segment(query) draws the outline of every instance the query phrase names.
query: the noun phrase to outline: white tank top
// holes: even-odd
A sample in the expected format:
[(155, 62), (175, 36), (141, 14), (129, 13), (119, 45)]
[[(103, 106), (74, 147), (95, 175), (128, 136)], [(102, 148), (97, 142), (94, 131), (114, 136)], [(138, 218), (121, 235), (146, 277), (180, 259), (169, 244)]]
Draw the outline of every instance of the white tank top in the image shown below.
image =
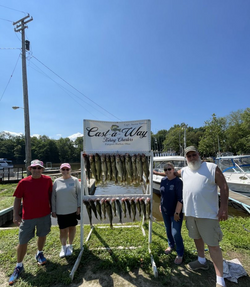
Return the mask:
[(183, 182), (183, 211), (186, 216), (191, 216), (199, 218), (204, 218), (217, 219), (218, 207), (218, 197), (217, 186), (215, 182), (215, 173), (217, 165), (212, 163), (203, 162), (198, 170), (193, 171), (187, 166), (181, 169), (181, 174)]

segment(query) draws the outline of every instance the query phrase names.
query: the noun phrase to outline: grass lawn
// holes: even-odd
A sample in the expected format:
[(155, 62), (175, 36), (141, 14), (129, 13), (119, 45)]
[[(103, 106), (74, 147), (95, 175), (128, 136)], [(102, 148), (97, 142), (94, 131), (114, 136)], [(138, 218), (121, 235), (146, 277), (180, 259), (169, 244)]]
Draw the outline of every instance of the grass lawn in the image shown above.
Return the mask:
[[(207, 251), (206, 254), (210, 267), (208, 271), (200, 271), (192, 272), (188, 271), (185, 265), (189, 262), (196, 259), (197, 255), (193, 241), (189, 237), (184, 223), (182, 231), (185, 246), (184, 263), (178, 266), (173, 263), (176, 253), (166, 256), (163, 252), (167, 246), (165, 230), (162, 225), (153, 223), (151, 249), (159, 274), (158, 279), (153, 276), (148, 248), (148, 233), (144, 238), (140, 227), (126, 228), (97, 228), (104, 225), (97, 225), (88, 242), (84, 244), (84, 252), (72, 284), (69, 275), (80, 251), (80, 226), (78, 226), (74, 247), (74, 252), (72, 256), (63, 259), (59, 258), (60, 247), (58, 227), (54, 226), (48, 236), (44, 251), (46, 257), (48, 261), (46, 265), (41, 267), (35, 263), (36, 243), (35, 238), (30, 241), (27, 254), (24, 260), (25, 271), (15, 284), (15, 286), (37, 286), (42, 287), (53, 286), (57, 287), (68, 286), (163, 286), (215, 286), (215, 273)], [(221, 246), (224, 259), (229, 260), (238, 258), (249, 275), (250, 273), (250, 217), (245, 218), (235, 217), (221, 223), (224, 236)], [(5, 285), (16, 263), (16, 246), (18, 242), (18, 229), (2, 229), (0, 233), (0, 287)], [(241, 277), (237, 286), (250, 286), (250, 277)], [(84, 229), (85, 239), (90, 229), (89, 225), (85, 225)], [(236, 286), (235, 283), (227, 282), (227, 286)], [(90, 285), (96, 281), (101, 285)], [(144, 226), (146, 231), (148, 227), (147, 222)]]

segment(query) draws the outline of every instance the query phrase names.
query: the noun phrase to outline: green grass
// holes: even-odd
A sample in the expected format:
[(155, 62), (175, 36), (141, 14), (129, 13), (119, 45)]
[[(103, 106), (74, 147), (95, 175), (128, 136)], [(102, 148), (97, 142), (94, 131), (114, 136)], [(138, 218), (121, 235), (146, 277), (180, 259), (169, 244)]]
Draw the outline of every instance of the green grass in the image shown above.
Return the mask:
[(12, 184), (0, 184), (0, 210), (2, 210), (10, 207), (13, 206), (14, 200), (13, 194), (17, 185), (16, 183)]
[[(126, 228), (118, 228), (110, 229), (108, 226), (104, 229), (96, 227), (93, 231), (89, 241), (84, 244), (84, 252), (79, 266), (74, 278), (74, 284), (80, 284), (89, 270), (98, 277), (101, 273), (105, 272), (109, 274), (130, 274), (128, 273), (138, 274), (138, 270), (142, 270), (146, 276), (150, 279), (152, 286), (215, 286), (215, 273), (207, 251), (206, 254), (210, 267), (209, 271), (191, 272), (186, 269), (185, 264), (197, 258), (197, 255), (193, 241), (188, 236), (184, 223), (182, 231), (185, 247), (184, 264), (177, 266), (173, 263), (176, 253), (175, 251), (167, 257), (163, 252), (167, 246), (165, 230), (163, 226), (153, 222), (151, 250), (159, 273), (158, 278), (154, 278), (151, 266), (150, 256), (148, 250), (148, 226), (146, 222), (144, 226), (147, 234), (144, 238), (140, 227)], [(80, 251), (80, 227), (78, 226), (75, 240), (73, 256), (61, 259), (59, 255), (60, 250), (59, 233), (58, 227), (53, 227), (48, 237), (44, 250), (48, 263), (44, 266), (36, 266), (34, 258), (37, 249), (35, 238), (30, 241), (27, 254), (24, 260), (25, 271), (21, 277), (15, 284), (15, 286), (37, 286), (41, 287), (54, 286), (68, 286), (71, 282), (69, 275)], [(224, 235), (221, 245), (224, 259), (230, 260), (235, 258), (239, 259), (247, 272), (250, 273), (250, 217), (243, 218), (237, 217), (221, 223), (222, 230)], [(6, 283), (13, 270), (16, 263), (16, 251), (15, 247), (18, 243), (18, 229), (9, 229), (0, 231), (0, 285)], [(250, 286), (250, 281), (249, 277), (244, 277), (239, 279), (238, 287), (245, 286)], [(90, 229), (89, 225), (85, 225), (84, 230), (85, 240)], [(234, 283), (227, 282), (227, 286), (235, 286)], [(122, 250), (120, 246), (128, 248)], [(135, 247), (134, 249), (128, 247)]]

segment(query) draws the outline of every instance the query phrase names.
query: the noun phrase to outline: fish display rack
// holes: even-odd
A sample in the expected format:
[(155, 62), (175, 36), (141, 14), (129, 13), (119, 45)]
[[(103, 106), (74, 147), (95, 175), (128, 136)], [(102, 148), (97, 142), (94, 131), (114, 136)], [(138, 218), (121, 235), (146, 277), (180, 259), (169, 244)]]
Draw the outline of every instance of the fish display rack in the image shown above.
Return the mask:
[(96, 184), (103, 183), (108, 181), (112, 181), (116, 184), (119, 183), (134, 184), (143, 183), (143, 176), (147, 184), (149, 184), (149, 177), (150, 173), (149, 168), (149, 157), (142, 153), (88, 153), (90, 154), (83, 153), (84, 163), (87, 181), (88, 180), (93, 177), (95, 178)]

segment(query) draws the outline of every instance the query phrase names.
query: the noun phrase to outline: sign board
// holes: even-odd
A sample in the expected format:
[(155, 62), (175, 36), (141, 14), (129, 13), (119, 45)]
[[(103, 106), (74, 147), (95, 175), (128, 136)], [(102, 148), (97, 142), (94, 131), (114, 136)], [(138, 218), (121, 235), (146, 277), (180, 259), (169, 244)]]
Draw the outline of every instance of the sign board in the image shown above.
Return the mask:
[(133, 152), (137, 151), (148, 153), (151, 149), (151, 120), (139, 120), (135, 121), (115, 122), (99, 121), (89, 120), (84, 120), (84, 152), (89, 153), (106, 153), (106, 152), (110, 153), (119, 152), (119, 153), (126, 152)]

